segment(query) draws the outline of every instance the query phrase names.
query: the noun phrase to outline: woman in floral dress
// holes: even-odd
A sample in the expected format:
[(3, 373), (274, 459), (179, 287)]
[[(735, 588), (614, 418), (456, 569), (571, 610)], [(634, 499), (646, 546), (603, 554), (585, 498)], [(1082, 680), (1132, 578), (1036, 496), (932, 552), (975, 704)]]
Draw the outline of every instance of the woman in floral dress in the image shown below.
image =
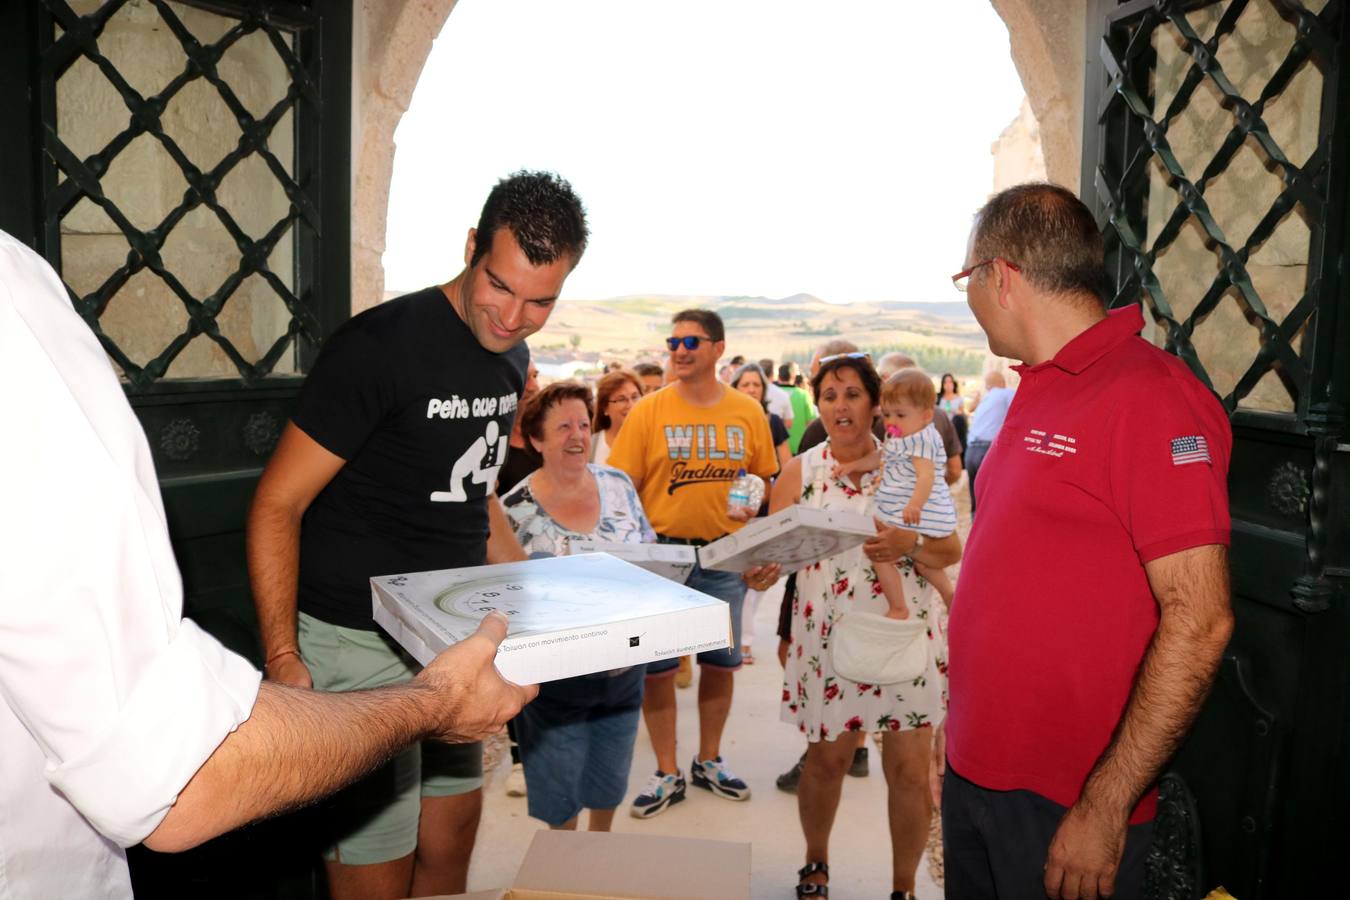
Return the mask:
[[(926, 842), (931, 813), (927, 777), (932, 727), (941, 720), (944, 707), (945, 646), (939, 628), (941, 598), (914, 570), (913, 559), (940, 568), (958, 561), (961, 547), (957, 536), (916, 544), (917, 533), (888, 527), (876, 539), (799, 572), (782, 700), (781, 718), (797, 726), (810, 741), (798, 790), (799, 813), (806, 842), (806, 865), (799, 873), (798, 897), (826, 897), (829, 833), (837, 811), (842, 783), (863, 732), (880, 732), (893, 851), (893, 898), (912, 895), (916, 870)], [(877, 446), (870, 429), (880, 394), (880, 379), (865, 356), (847, 355), (824, 359), (812, 385), (828, 440), (791, 461), (773, 487), (773, 512), (795, 504), (871, 515), (879, 472), (837, 479), (831, 474), (836, 464), (862, 458)], [(902, 572), (910, 615), (929, 622), (929, 664), (925, 673), (911, 682), (881, 686), (853, 682), (836, 675), (830, 666), (830, 630), (843, 613), (853, 608), (884, 615), (888, 606), (872, 567), (872, 562), (896, 562)]]

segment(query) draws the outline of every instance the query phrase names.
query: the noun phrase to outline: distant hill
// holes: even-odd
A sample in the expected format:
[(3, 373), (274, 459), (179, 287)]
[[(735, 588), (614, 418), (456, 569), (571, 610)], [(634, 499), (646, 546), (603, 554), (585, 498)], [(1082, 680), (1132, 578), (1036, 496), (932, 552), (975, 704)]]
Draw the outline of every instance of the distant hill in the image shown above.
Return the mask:
[(820, 344), (832, 338), (846, 338), (875, 353), (901, 348), (917, 358), (927, 370), (977, 374), (986, 351), (985, 339), (964, 301), (931, 303), (899, 301), (833, 304), (807, 293), (784, 297), (635, 295), (595, 301), (572, 300), (558, 304), (546, 328), (529, 341), (537, 359), (558, 365), (571, 360), (619, 361), (660, 360), (666, 354), (663, 339), (669, 332), (671, 315), (684, 308), (701, 307), (717, 310), (727, 325), (728, 355), (806, 360)]

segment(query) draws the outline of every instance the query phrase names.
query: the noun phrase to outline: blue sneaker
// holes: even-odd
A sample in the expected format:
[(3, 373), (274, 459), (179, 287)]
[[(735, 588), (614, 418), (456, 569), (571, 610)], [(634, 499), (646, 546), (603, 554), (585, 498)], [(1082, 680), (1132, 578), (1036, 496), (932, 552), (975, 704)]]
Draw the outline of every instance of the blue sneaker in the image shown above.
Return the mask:
[(673, 804), (683, 801), (686, 796), (686, 783), (682, 773), (666, 774), (658, 770), (650, 779), (643, 791), (633, 801), (629, 810), (632, 816), (640, 819), (651, 818), (663, 812)]
[(749, 800), (751, 793), (749, 787), (729, 769), (720, 756), (710, 760), (704, 761), (694, 758), (691, 765), (691, 780), (693, 785), (710, 791), (714, 794), (729, 800), (740, 801)]

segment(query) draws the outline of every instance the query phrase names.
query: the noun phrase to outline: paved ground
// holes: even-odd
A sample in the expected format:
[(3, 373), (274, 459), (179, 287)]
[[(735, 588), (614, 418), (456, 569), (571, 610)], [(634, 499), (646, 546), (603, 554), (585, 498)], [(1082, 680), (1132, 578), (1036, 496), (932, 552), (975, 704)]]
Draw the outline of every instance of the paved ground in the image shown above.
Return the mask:
[[(744, 668), (737, 678), (736, 696), (722, 751), (734, 770), (749, 783), (755, 795), (745, 803), (731, 803), (690, 787), (689, 799), (654, 819), (643, 822), (629, 817), (625, 808), (615, 820), (616, 831), (675, 835), (749, 842), (752, 846), (752, 897), (757, 898), (791, 898), (796, 869), (802, 864), (804, 847), (797, 816), (796, 797), (777, 791), (773, 780), (799, 757), (804, 745), (794, 728), (778, 720), (782, 673), (775, 656), (778, 593), (764, 598), (756, 616), (755, 664)], [(890, 854), (884, 784), (873, 747), (873, 769), (867, 778), (847, 778), (831, 842), (831, 897), (836, 900), (888, 897), (890, 886)], [(499, 772), (486, 791), (485, 809), (469, 881), (471, 890), (508, 886), (535, 831), (545, 826), (527, 815), (525, 798), (508, 798), (500, 787), (505, 774)], [(696, 686), (678, 692), (681, 764), (697, 747)], [(656, 767), (645, 729), (639, 732), (628, 799), (637, 794)], [(920, 864), (917, 887), (920, 900), (941, 900), (944, 891), (930, 879), (927, 860)], [(969, 519), (964, 478), (955, 491), (964, 536), (968, 533)]]

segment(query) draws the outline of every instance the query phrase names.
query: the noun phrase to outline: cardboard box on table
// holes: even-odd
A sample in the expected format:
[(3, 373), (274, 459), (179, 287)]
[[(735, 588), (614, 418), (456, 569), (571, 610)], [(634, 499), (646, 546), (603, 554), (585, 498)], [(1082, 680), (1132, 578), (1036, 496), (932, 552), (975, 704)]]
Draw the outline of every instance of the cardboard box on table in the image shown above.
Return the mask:
[(696, 563), (695, 548), (691, 546), (668, 544), (610, 542), (590, 540), (568, 540), (568, 555), (602, 552), (631, 563), (680, 584), (684, 584)]
[(740, 572), (756, 566), (779, 563), (784, 575), (807, 567), (859, 545), (877, 534), (874, 520), (867, 515), (797, 506), (793, 506), (767, 517), (753, 520), (738, 531), (698, 549), (698, 558), (703, 568)]
[(620, 668), (731, 646), (730, 606), (721, 601), (602, 553), (371, 578), (374, 619), (423, 666), (448, 647), (473, 634), (482, 618), (494, 610), (508, 615), (509, 634), (498, 650), (496, 665), (505, 679), (521, 684), (532, 684)]
[(641, 900), (750, 900), (750, 844), (687, 838), (619, 833), (539, 831), (534, 837), (511, 888), (456, 895), (457, 900), (609, 900), (613, 898), (637, 898)]

